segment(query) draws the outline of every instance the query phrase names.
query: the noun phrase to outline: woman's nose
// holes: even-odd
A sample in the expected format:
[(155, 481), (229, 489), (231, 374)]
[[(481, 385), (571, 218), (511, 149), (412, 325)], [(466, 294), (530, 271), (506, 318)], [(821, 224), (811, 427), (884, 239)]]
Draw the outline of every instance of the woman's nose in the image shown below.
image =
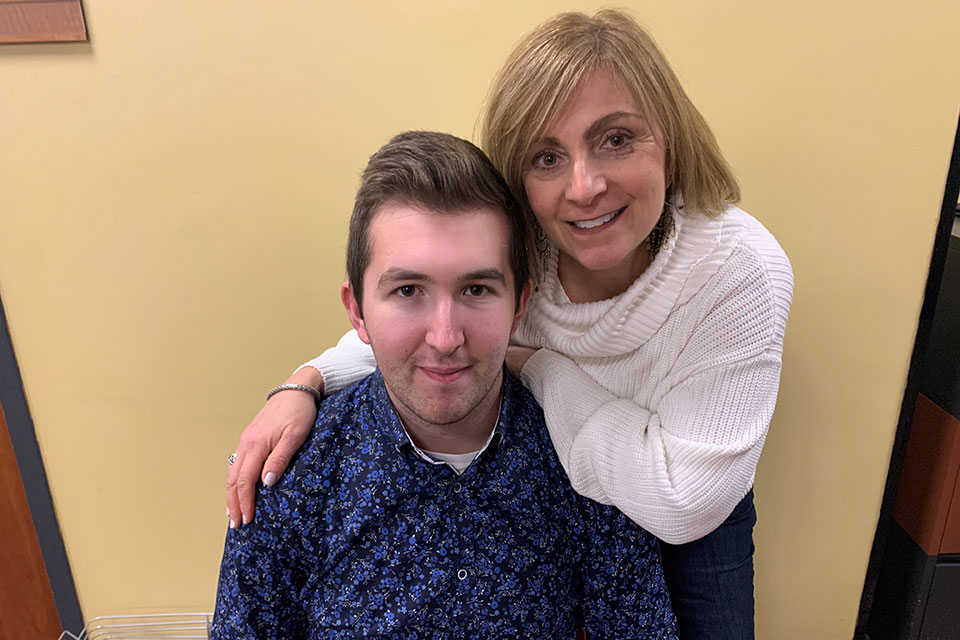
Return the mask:
[(567, 199), (581, 206), (589, 206), (601, 194), (606, 190), (606, 182), (601, 170), (588, 158), (576, 160), (573, 164), (566, 191)]

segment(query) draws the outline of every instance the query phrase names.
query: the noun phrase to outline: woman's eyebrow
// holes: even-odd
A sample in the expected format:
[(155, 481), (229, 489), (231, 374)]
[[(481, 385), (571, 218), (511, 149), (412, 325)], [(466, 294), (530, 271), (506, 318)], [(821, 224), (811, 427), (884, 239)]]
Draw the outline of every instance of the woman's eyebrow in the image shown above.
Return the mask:
[(616, 111), (601, 117), (589, 126), (584, 135), (584, 139), (590, 139), (595, 137), (601, 133), (603, 129), (607, 128), (612, 123), (622, 118), (632, 118), (643, 119), (642, 114), (623, 111)]
[[(595, 137), (604, 129), (614, 122), (622, 118), (632, 118), (644, 120), (642, 114), (633, 112), (623, 111), (617, 111), (605, 115), (592, 123), (584, 133), (583, 138), (588, 139)], [(545, 136), (537, 141), (530, 147), (543, 146), (561, 146), (560, 140), (553, 136)]]

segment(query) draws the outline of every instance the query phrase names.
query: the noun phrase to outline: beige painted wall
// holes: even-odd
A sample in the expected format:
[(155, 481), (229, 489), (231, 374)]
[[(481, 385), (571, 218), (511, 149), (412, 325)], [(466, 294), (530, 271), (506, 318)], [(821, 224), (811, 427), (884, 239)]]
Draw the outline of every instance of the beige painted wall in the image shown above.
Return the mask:
[[(357, 175), (367, 155), (399, 129), (434, 128), (469, 136), (491, 75), (521, 32), (563, 7), (589, 9), (599, 5), (553, 2), (223, 2), (86, 0), (92, 44), (0, 47), (0, 286), (85, 616), (212, 607), (224, 530), (222, 483), (226, 455), (268, 388), (347, 327), (337, 296), (346, 223)], [(781, 399), (758, 475), (757, 586), (759, 638), (850, 638), (878, 509), (957, 119), (960, 3), (948, 0), (907, 8), (901, 3), (648, 2), (626, 2), (658, 37), (742, 178), (746, 206), (773, 230), (794, 262), (797, 295), (788, 329)]]

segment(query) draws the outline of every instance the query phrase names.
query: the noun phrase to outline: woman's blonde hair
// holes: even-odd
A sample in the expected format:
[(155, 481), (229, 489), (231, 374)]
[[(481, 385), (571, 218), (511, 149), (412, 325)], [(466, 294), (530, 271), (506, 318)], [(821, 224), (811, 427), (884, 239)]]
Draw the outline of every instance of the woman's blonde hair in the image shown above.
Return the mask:
[(526, 35), (514, 49), (495, 77), (480, 123), (481, 145), (515, 192), (529, 221), (535, 224), (523, 186), (525, 158), (531, 146), (545, 134), (546, 128), (557, 116), (568, 100), (591, 73), (601, 70), (611, 72), (625, 84), (645, 117), (654, 121), (662, 132), (666, 158), (665, 172), (670, 196), (681, 194), (684, 208), (716, 216), (728, 205), (740, 201), (739, 186), (704, 118), (690, 101), (666, 59), (653, 40), (629, 15), (617, 10), (601, 10), (592, 17), (581, 13), (564, 13), (551, 18)]

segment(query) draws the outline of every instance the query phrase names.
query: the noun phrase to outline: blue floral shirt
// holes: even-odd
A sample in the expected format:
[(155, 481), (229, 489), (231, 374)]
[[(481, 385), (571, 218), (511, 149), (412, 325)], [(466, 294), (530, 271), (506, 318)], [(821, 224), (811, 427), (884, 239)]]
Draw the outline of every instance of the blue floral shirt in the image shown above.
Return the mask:
[(522, 385), (505, 371), (500, 418), (490, 444), (460, 476), (446, 464), (432, 464), (416, 454), (396, 415), (379, 372), (324, 400), (312, 433), (278, 483), (271, 488), (258, 486), (256, 520), (227, 534), (211, 639), (373, 638), (392, 639), (552, 638), (573, 640), (576, 628), (586, 627), (589, 639), (676, 638), (676, 627), (660, 565), (655, 538), (616, 510), (575, 494), (553, 449), (539, 406)]

